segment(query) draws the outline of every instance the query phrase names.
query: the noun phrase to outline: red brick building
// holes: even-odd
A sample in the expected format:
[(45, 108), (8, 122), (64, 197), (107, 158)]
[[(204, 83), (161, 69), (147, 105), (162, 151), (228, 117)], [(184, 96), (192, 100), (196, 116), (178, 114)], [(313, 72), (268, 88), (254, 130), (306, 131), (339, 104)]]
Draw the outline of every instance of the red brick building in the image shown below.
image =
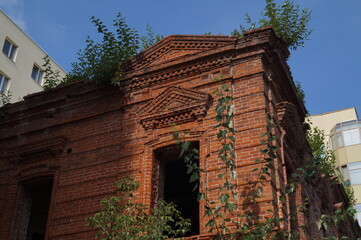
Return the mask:
[[(298, 213), (295, 219), (282, 226), (287, 229), (295, 228), (308, 223), (307, 231), (301, 232), (300, 239), (320, 239), (328, 234), (344, 234), (355, 240), (359, 228), (351, 219), (346, 220), (340, 228), (318, 230), (314, 223), (321, 214), (332, 214), (335, 203), (343, 202), (346, 207), (348, 200), (341, 186), (332, 182), (327, 176), (317, 175), (307, 183), (300, 185), (295, 195), (284, 204), (279, 201), (279, 196), (285, 195), (281, 187), (291, 180), (293, 172), (305, 163), (305, 159), (309, 154), (309, 148), (304, 137), (303, 123), (306, 112), (304, 105), (298, 96), (286, 60), (289, 54), (285, 42), (276, 36), (270, 27), (247, 32), (243, 37), (215, 36), (171, 35), (133, 58), (126, 65), (126, 76), (119, 89), (87, 82), (77, 82), (25, 97), (24, 101), (4, 106), (0, 112), (0, 239), (35, 239), (45, 234), (45, 239), (94, 239), (94, 232), (86, 224), (85, 218), (99, 210), (99, 201), (115, 192), (114, 183), (121, 175), (131, 175), (141, 182), (139, 193), (140, 201), (150, 206), (160, 195), (169, 199), (182, 199), (179, 204), (187, 210), (194, 222), (192, 234), (203, 236), (208, 234), (203, 217), (203, 202), (194, 201), (194, 195), (187, 193), (177, 193), (174, 188), (186, 188), (178, 158), (178, 151), (172, 136), (173, 131), (190, 133), (185, 137), (200, 151), (199, 165), (207, 171), (202, 177), (202, 181), (212, 189), (211, 197), (217, 195), (217, 167), (220, 163), (217, 152), (219, 148), (214, 110), (217, 97), (213, 92), (220, 86), (214, 79), (220, 79), (231, 87), (234, 107), (235, 149), (238, 176), (237, 189), (241, 197), (251, 180), (257, 177), (250, 170), (255, 167), (255, 159), (261, 157), (259, 136), (264, 133), (268, 122), (272, 120), (277, 124), (276, 133), (278, 150), (271, 177), (266, 184), (264, 193), (259, 200), (258, 215), (263, 216), (268, 214), (266, 210), (273, 208), (280, 217), (296, 212), (295, 208), (307, 198), (309, 205), (305, 213)], [(241, 200), (236, 208), (239, 213), (247, 208), (247, 204)], [(165, 182), (172, 182), (181, 178), (181, 184), (170, 188)]]

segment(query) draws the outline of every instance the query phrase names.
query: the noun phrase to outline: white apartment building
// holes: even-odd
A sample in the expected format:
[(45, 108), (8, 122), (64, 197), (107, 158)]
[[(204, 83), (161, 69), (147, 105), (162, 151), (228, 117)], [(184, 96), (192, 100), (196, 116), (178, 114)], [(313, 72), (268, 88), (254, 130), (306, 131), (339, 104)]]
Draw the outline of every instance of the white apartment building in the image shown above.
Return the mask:
[[(43, 50), (20, 28), (0, 9), (0, 45), (2, 52), (0, 55), (0, 92), (7, 94), (7, 93), (11, 93), (11, 102), (15, 102), (21, 99), (26, 95), (43, 90), (44, 78), (44, 70), (42, 66), (44, 62), (43, 58), (48, 54)], [(50, 61), (53, 71), (60, 70), (60, 77), (65, 77), (66, 73), (59, 65), (50, 58)]]

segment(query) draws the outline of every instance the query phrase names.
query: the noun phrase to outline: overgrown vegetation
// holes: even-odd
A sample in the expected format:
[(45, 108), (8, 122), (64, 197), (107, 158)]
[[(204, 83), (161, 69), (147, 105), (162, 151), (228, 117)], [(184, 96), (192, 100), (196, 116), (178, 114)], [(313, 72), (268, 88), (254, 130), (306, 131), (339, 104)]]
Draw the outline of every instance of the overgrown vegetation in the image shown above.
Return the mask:
[(11, 91), (6, 91), (8, 92), (0, 92), (0, 107), (6, 104), (10, 103), (11, 99), (12, 96)]
[(266, 5), (263, 12), (261, 13), (261, 17), (257, 22), (251, 18), (247, 12), (245, 15), (245, 20), (248, 25), (247, 27), (240, 25), (239, 29), (235, 29), (232, 33), (232, 35), (242, 36), (242, 32), (256, 28), (268, 26), (272, 26), (278, 34), (288, 42), (289, 46), (292, 50), (296, 50), (299, 47), (304, 47), (305, 42), (313, 31), (308, 28), (309, 21), (311, 20), (311, 11), (306, 8), (301, 9), (300, 5), (291, 0), (287, 0), (282, 2), (282, 4), (277, 4), (275, 0), (266, 0)]
[[(177, 132), (173, 134), (184, 154), (184, 161), (187, 166), (191, 179), (200, 179), (200, 190), (198, 199), (204, 201), (206, 225), (211, 233), (215, 234), (215, 239), (298, 239), (302, 231), (313, 225), (320, 229), (328, 229), (341, 226), (344, 221), (354, 217), (355, 211), (351, 205), (355, 202), (352, 189), (349, 185), (344, 185), (350, 201), (347, 206), (340, 206), (330, 215), (322, 213), (317, 221), (309, 223), (290, 230), (280, 227), (288, 224), (298, 213), (292, 212), (285, 216), (279, 216), (279, 210), (270, 204), (267, 217), (260, 217), (256, 210), (262, 197), (265, 185), (270, 183), (272, 173), (277, 156), (276, 138), (273, 131), (278, 127), (271, 122), (267, 127), (267, 132), (261, 136), (261, 143), (264, 147), (260, 151), (263, 155), (262, 159), (255, 159), (255, 167), (251, 171), (257, 176), (256, 180), (249, 182), (250, 187), (246, 195), (242, 197), (243, 203), (249, 204), (246, 211), (242, 213), (235, 211), (241, 197), (235, 189), (235, 183), (237, 183), (237, 170), (235, 166), (235, 148), (233, 143), (235, 142), (233, 123), (233, 103), (231, 89), (222, 83), (215, 93), (219, 97), (215, 109), (216, 113), (215, 118), (218, 123), (214, 126), (218, 131), (217, 137), (220, 144), (218, 155), (220, 162), (218, 169), (219, 187), (211, 191), (218, 191), (218, 196), (216, 200), (210, 198), (211, 194), (209, 189), (200, 177), (201, 174), (207, 174), (207, 171), (199, 167), (193, 159), (198, 158), (196, 149), (189, 149), (190, 143), (182, 140), (181, 134)], [(341, 176), (335, 167), (335, 158), (332, 151), (326, 148), (324, 144), (324, 133), (317, 128), (308, 131), (306, 137), (311, 147), (312, 157), (305, 160), (307, 164), (296, 170), (292, 175), (294, 180), (283, 186), (284, 195), (279, 198), (281, 205), (286, 204), (287, 199), (291, 198), (296, 192), (299, 185), (306, 184), (317, 175), (326, 174), (331, 180), (334, 176), (341, 177), (330, 183), (334, 184), (343, 183)], [(301, 215), (307, 210), (307, 204), (295, 206)], [(329, 234), (322, 239), (340, 239), (337, 237)], [(342, 235), (341, 239), (350, 239)]]
[(336, 167), (336, 159), (333, 151), (326, 146), (324, 142), (325, 137), (324, 132), (317, 127), (312, 127), (314, 128), (308, 130), (306, 134), (306, 138), (311, 148), (313, 157), (310, 161), (309, 168), (305, 170), (305, 175), (309, 174), (314, 175), (316, 171), (326, 174), (331, 177), (336, 177), (338, 182), (342, 184), (348, 197), (350, 201), (350, 205), (354, 205), (356, 202), (354, 195), (353, 189), (350, 184), (344, 181), (344, 179), (340, 171)]
[[(128, 25), (125, 18), (119, 12), (112, 24), (113, 31), (108, 27), (99, 19), (93, 16), (91, 19), (96, 28), (98, 33), (102, 35), (101, 42), (96, 42), (88, 35), (86, 42), (86, 47), (78, 52), (78, 58), (76, 62), (72, 63), (72, 69), (65, 79), (59, 79), (55, 72), (50, 72), (45, 76), (46, 84), (46, 89), (51, 88), (59, 84), (73, 81), (78, 79), (91, 80), (98, 82), (106, 82), (117, 85), (123, 78), (122, 64), (130, 58), (163, 38), (163, 36), (154, 33), (150, 25), (146, 25), (146, 34), (142, 36), (133, 28)], [(246, 23), (250, 26), (246, 27), (241, 25), (231, 33), (235, 35), (241, 36), (243, 31), (265, 26), (271, 25), (280, 36), (287, 40), (291, 49), (295, 50), (304, 44), (312, 32), (308, 27), (309, 22), (311, 18), (311, 12), (307, 9), (301, 9), (299, 5), (289, 0), (284, 1), (282, 5), (276, 4), (275, 0), (266, 0), (266, 5), (260, 19), (254, 22), (248, 14), (246, 14)], [(48, 69), (50, 62), (45, 62), (45, 68)]]
[(124, 17), (119, 13), (113, 23), (114, 28), (115, 26), (115, 32), (110, 31), (108, 27), (99, 19), (92, 17), (91, 20), (97, 29), (97, 32), (102, 35), (102, 42), (96, 42), (88, 36), (86, 42), (87, 44), (85, 48), (78, 53), (78, 61), (72, 64), (72, 69), (69, 75), (74, 78), (88, 79), (100, 82), (101, 81), (108, 81), (112, 79), (119, 65), (137, 53), (139, 49), (139, 33), (133, 28), (129, 27)]
[(305, 93), (302, 87), (300, 82), (299, 81), (295, 81), (295, 85), (296, 87), (297, 93), (304, 105), (306, 104), (305, 99)]
[(56, 70), (54, 71), (51, 64), (50, 58), (47, 54), (43, 59), (44, 60), (44, 64), (42, 66), (44, 69), (44, 82), (43, 86), (45, 90), (51, 89), (55, 87), (60, 84), (63, 80), (60, 75), (60, 71), (58, 70)]
[(116, 186), (118, 190), (118, 194), (102, 200), (101, 202), (102, 210), (88, 219), (88, 224), (93, 228), (98, 230), (97, 237), (103, 240), (154, 240), (175, 238), (183, 236), (190, 229), (190, 220), (182, 218), (181, 214), (173, 203), (167, 203), (163, 200), (159, 200), (156, 207), (153, 208), (151, 213), (147, 213), (149, 209), (146, 205), (139, 203), (134, 194), (139, 187), (139, 183), (129, 176), (127, 176), (120, 179)]

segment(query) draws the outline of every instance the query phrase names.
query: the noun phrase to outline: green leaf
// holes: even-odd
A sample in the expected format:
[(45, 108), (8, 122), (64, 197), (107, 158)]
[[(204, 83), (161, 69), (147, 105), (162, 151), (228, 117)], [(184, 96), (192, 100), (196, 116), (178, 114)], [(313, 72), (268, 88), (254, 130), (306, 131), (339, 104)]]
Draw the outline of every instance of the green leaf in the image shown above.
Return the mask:
[(197, 148), (193, 148), (192, 150), (191, 148), (191, 152), (192, 152), (197, 155), (199, 155), (199, 150)]
[(273, 153), (275, 152), (270, 152), (272, 151), (268, 152), (268, 155), (272, 158), (277, 158), (275, 154)]
[(203, 199), (204, 199), (205, 196), (203, 192), (202, 192), (198, 193), (198, 195), (197, 200), (200, 201)]
[(232, 134), (231, 136), (228, 136), (228, 137), (231, 141), (235, 142), (235, 138)]
[(261, 135), (260, 138), (262, 138), (268, 135), (270, 132), (267, 131), (267, 132)]
[(220, 199), (222, 204), (226, 203), (228, 201), (229, 197), (229, 195), (227, 194), (222, 194)]
[(179, 133), (175, 132), (173, 132), (173, 139), (175, 140), (179, 139)]
[(234, 209), (235, 206), (234, 203), (230, 202), (227, 202), (225, 208), (226, 206), (226, 209), (230, 210), (228, 211), (232, 213)]
[(211, 227), (209, 228), (214, 228), (216, 222), (214, 221), (216, 220), (211, 219), (207, 222), (206, 226)]
[(186, 151), (189, 149), (190, 142), (188, 141), (186, 141), (181, 144), (181, 149), (180, 156), (182, 156), (185, 152)]
[(187, 169), (187, 170), (186, 174), (190, 174), (194, 169), (192, 165), (189, 165)]
[(261, 151), (260, 149), (261, 153), (265, 154), (266, 153), (268, 152), (268, 149), (261, 149)]
[(197, 181), (199, 178), (199, 174), (195, 172), (193, 172), (190, 178), (190, 182), (189, 180), (190, 183)]

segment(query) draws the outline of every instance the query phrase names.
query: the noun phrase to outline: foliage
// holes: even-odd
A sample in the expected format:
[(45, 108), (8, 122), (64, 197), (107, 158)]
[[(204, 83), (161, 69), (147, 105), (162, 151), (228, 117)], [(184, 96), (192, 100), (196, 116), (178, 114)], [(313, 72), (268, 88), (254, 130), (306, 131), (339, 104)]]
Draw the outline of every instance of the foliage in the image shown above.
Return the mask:
[[(226, 85), (220, 83), (220, 87), (213, 93), (219, 97), (215, 109), (216, 128), (218, 133), (217, 138), (220, 144), (218, 152), (218, 157), (224, 164), (219, 164), (218, 175), (220, 181), (216, 200), (210, 197), (210, 189), (204, 185), (203, 181), (200, 177), (201, 173), (208, 173), (199, 167), (193, 159), (198, 159), (198, 151), (194, 149), (189, 149), (190, 143), (182, 140), (182, 135), (178, 132), (173, 133), (174, 137), (181, 146), (181, 151), (191, 179), (199, 179), (200, 185), (198, 199), (204, 201), (204, 216), (207, 220), (206, 225), (211, 233), (215, 233), (215, 239), (298, 239), (301, 230), (310, 225), (315, 225), (326, 229), (337, 226), (347, 219), (354, 216), (355, 211), (352, 206), (336, 209), (332, 215), (322, 214), (318, 221), (309, 223), (305, 226), (301, 226), (297, 229), (288, 230), (279, 226), (289, 223), (296, 213), (292, 212), (284, 217), (280, 217), (277, 210), (270, 206), (268, 217), (261, 217), (252, 209), (256, 209), (263, 192), (265, 184), (270, 181), (274, 162), (277, 157), (277, 148), (274, 144), (277, 138), (273, 135), (274, 129), (278, 127), (271, 122), (267, 127), (268, 131), (261, 136), (261, 143), (264, 147), (260, 151), (263, 155), (263, 159), (256, 159), (254, 164), (258, 166), (251, 170), (256, 173), (257, 179), (252, 182), (247, 195), (243, 196), (243, 201), (249, 203), (248, 208), (242, 215), (235, 210), (239, 203), (239, 197), (234, 184), (237, 180), (235, 161), (235, 156), (233, 118), (233, 109), (231, 89)], [(312, 150), (313, 158), (309, 160), (307, 165), (296, 170), (292, 176), (296, 179), (283, 186), (284, 194), (279, 197), (281, 205), (286, 203), (287, 199), (295, 193), (299, 184), (305, 184), (312, 176), (322, 173), (332, 176), (338, 173), (335, 169), (335, 158), (332, 151), (328, 150), (323, 143), (324, 135), (322, 131), (316, 128), (306, 134), (307, 139), (310, 143)], [(296, 206), (298, 212), (307, 211), (307, 204)], [(350, 194), (350, 204), (354, 203), (354, 195)], [(331, 237), (324, 237), (323, 239), (334, 239)], [(351, 189), (346, 187), (346, 192)], [(342, 239), (348, 239), (345, 235)]]
[(151, 46), (162, 39), (163, 39), (163, 36), (158, 34), (155, 34), (152, 29), (152, 28), (148, 23), (146, 26), (146, 30), (147, 34), (143, 36), (140, 37), (141, 44), (142, 50), (149, 48)]
[(140, 51), (147, 48), (163, 38), (161, 35), (154, 34), (151, 27), (147, 24), (146, 29), (147, 34), (143, 36), (139, 35), (138, 31), (128, 25), (125, 18), (119, 13), (113, 22), (113, 26), (116, 32), (112, 32), (100, 19), (93, 17), (90, 19), (97, 29), (97, 32), (102, 35), (102, 42), (96, 42), (88, 36), (86, 42), (87, 44), (85, 48), (78, 53), (78, 61), (72, 64), (72, 69), (67, 80), (67, 81), (71, 81), (74, 79), (86, 79), (93, 80), (97, 82), (111, 82), (116, 85), (118, 81), (122, 80), (123, 74), (121, 67), (122, 64)]
[(308, 8), (301, 9), (299, 4), (295, 3), (291, 0), (285, 0), (282, 5), (278, 5), (275, 0), (266, 0), (266, 5), (263, 12), (261, 13), (261, 17), (258, 22), (254, 22), (248, 14), (245, 15), (245, 20), (249, 27), (247, 28), (242, 25), (239, 26), (240, 30), (235, 29), (231, 34), (241, 36), (243, 31), (249, 30), (260, 27), (268, 26), (272, 26), (278, 34), (286, 40), (292, 50), (296, 50), (298, 47), (302, 46), (303, 47), (306, 41), (312, 32), (308, 27), (309, 22), (311, 19), (311, 12)]
[(45, 90), (54, 88), (55, 87), (59, 85), (63, 80), (60, 75), (60, 71), (58, 70), (53, 71), (51, 63), (50, 58), (47, 54), (43, 59), (44, 60), (44, 64), (42, 65), (45, 70), (44, 71), (45, 74), (44, 77), (45, 80), (43, 86)]
[(335, 157), (332, 151), (325, 146), (324, 141), (325, 137), (324, 135), (324, 131), (319, 129), (318, 127), (314, 127), (313, 129), (308, 130), (306, 134), (306, 138), (311, 148), (313, 159), (312, 159), (314, 167), (320, 172), (334, 176), (336, 175), (336, 162)]
[[(323, 227), (327, 232), (327, 229), (331, 226), (338, 226), (349, 217), (351, 217), (353, 218), (356, 212), (356, 211), (353, 207), (349, 207), (345, 210), (341, 209), (342, 208), (334, 210), (334, 215), (330, 216), (325, 214), (322, 215), (316, 223), (316, 224), (319, 230), (320, 229)], [(323, 238), (326, 239), (333, 239), (331, 238)], [(341, 238), (344, 239), (348, 239), (346, 238)]]
[(302, 87), (300, 82), (299, 81), (295, 81), (295, 85), (296, 87), (297, 93), (303, 103), (304, 105), (305, 103), (305, 93)]
[(96, 42), (88, 36), (86, 42), (87, 44), (85, 48), (78, 53), (78, 61), (72, 64), (72, 69), (69, 75), (73, 78), (78, 78), (94, 80), (98, 82), (109, 81), (113, 78), (119, 64), (120, 64), (127, 60), (132, 56), (136, 54), (139, 48), (139, 35), (135, 29), (128, 26), (124, 17), (119, 12), (112, 25), (116, 28), (115, 33), (109, 30), (107, 26), (99, 19), (96, 19), (94, 16), (90, 19), (97, 29), (97, 32), (102, 35), (102, 42)]
[(137, 191), (140, 184), (128, 176), (120, 179), (116, 186), (120, 194), (101, 200), (102, 210), (91, 217), (87, 219), (90, 226), (98, 231), (97, 237), (103, 240), (154, 240), (175, 238), (184, 235), (189, 229), (191, 220), (182, 218), (181, 214), (173, 203), (167, 203), (163, 200), (159, 200), (151, 215), (147, 213), (147, 206), (138, 202), (133, 192)]
[[(198, 158), (198, 153), (196, 149), (189, 149), (190, 143), (182, 140), (181, 133), (175, 132), (173, 136), (181, 146), (184, 161), (187, 165), (190, 179), (199, 179), (201, 187), (198, 196), (199, 201), (204, 201), (204, 216), (207, 220), (206, 226), (209, 228), (209, 232), (215, 233), (215, 239), (284, 239), (291, 234), (277, 227), (279, 223), (287, 220), (276, 216), (269, 218), (261, 218), (252, 210), (247, 210), (243, 215), (235, 210), (239, 203), (239, 197), (235, 187), (237, 179), (235, 160), (235, 148), (234, 144), (235, 140), (234, 136), (235, 132), (233, 125), (233, 100), (230, 88), (226, 85), (220, 83), (220, 87), (213, 93), (218, 97), (215, 109), (215, 116), (217, 133), (217, 139), (220, 145), (218, 152), (218, 157), (221, 161), (218, 167), (218, 171), (217, 175), (220, 182), (218, 189), (218, 199), (215, 200), (210, 197), (211, 193), (209, 188), (204, 186), (203, 180), (200, 177), (201, 172), (206, 173), (207, 171), (194, 164), (193, 157)], [(249, 209), (258, 206), (258, 199), (262, 196), (264, 183), (268, 181), (271, 174), (271, 170), (276, 154), (275, 152), (276, 148), (272, 143), (276, 138), (270, 133), (275, 126), (271, 123), (268, 127), (269, 131), (261, 136), (262, 139), (261, 144), (266, 146), (259, 151), (264, 155), (264, 159), (256, 159), (255, 163), (260, 168), (254, 168), (251, 172), (258, 172), (256, 181), (252, 182), (248, 194), (244, 200), (250, 204)]]
[(12, 94), (11, 95), (11, 91), (3, 92), (0, 91), (0, 107), (5, 105), (6, 104), (10, 103)]
[(355, 204), (356, 200), (355, 199), (353, 190), (349, 183), (345, 182), (343, 177), (341, 173), (337, 170), (336, 165), (336, 161), (335, 157), (334, 152), (327, 147), (324, 143), (325, 136), (324, 135), (324, 131), (319, 129), (318, 127), (313, 127), (315, 128), (309, 129), (306, 133), (306, 138), (311, 148), (313, 158), (312, 158), (309, 166), (305, 171), (305, 173), (311, 176), (314, 175), (316, 170), (322, 173), (337, 177), (338, 181), (343, 184), (343, 186), (348, 197), (351, 205)]

